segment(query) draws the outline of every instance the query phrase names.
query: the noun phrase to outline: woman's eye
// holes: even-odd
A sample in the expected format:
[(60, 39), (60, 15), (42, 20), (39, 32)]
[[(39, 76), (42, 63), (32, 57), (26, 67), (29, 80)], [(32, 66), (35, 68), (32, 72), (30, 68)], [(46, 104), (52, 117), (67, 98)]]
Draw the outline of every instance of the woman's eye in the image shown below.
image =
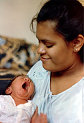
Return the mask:
[(47, 48), (49, 48), (53, 47), (53, 45), (46, 45)]

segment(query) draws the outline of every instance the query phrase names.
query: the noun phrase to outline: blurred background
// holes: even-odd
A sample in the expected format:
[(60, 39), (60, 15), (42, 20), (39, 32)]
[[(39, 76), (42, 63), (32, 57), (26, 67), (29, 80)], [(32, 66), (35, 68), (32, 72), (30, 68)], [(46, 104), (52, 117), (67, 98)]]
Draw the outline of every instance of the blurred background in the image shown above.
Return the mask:
[[(30, 23), (32, 18), (39, 10), (41, 6), (46, 0), (0, 0), (0, 35), (1, 35), (17, 38), (24, 39), (29, 42), (37, 44), (37, 39), (36, 39), (34, 34), (30, 31)], [(84, 0), (78, 0), (81, 1), (84, 6)]]
[(39, 10), (41, 6), (45, 0), (0, 0), (0, 35), (2, 35), (14, 38), (18, 38), (27, 40), (29, 42), (37, 44), (37, 39), (36, 39), (34, 34), (30, 31), (30, 23), (32, 19), (32, 18)]

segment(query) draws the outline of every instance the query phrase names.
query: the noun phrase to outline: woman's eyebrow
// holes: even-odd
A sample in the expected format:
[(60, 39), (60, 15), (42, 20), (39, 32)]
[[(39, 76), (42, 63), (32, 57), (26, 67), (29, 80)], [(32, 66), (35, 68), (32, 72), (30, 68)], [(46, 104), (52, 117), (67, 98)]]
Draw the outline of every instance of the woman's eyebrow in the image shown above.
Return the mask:
[(51, 44), (52, 44), (54, 43), (49, 40), (44, 40), (46, 39), (42, 40), (39, 40), (45, 44), (48, 44), (46, 43)]
[(39, 41), (46, 43), (55, 43), (51, 40), (47, 39), (43, 38), (43, 39), (37, 36), (36, 37), (38, 40)]
[(43, 39), (37, 38), (39, 42), (40, 41), (46, 43), (51, 43), (51, 40), (47, 39)]
[(48, 40), (44, 38), (45, 39), (39, 38), (36, 34), (36, 38), (40, 41), (44, 42), (48, 41)]

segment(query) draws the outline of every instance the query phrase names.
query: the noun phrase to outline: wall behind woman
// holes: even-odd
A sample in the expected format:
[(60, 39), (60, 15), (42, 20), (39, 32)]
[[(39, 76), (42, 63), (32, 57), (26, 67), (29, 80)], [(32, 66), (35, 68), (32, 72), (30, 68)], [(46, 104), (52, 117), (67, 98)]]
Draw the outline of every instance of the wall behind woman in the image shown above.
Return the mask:
[(8, 36), (11, 37), (24, 39), (28, 41), (29, 42), (38, 44), (37, 43), (37, 39), (36, 39), (34, 34), (30, 31), (30, 23), (32, 18), (36, 13), (39, 9), (40, 5), (41, 4), (43, 0), (0, 0), (0, 35)]
[[(48, 0), (0, 0), (0, 35), (8, 36), (11, 37), (24, 39), (28, 41), (29, 42), (33, 43), (38, 44), (37, 41), (36, 37), (35, 36), (30, 30), (30, 23), (32, 18), (40, 8), (42, 4), (46, 1)], [(84, 0), (78, 0), (83, 3), (84, 6)]]
[(83, 5), (84, 7), (84, 0), (79, 0)]

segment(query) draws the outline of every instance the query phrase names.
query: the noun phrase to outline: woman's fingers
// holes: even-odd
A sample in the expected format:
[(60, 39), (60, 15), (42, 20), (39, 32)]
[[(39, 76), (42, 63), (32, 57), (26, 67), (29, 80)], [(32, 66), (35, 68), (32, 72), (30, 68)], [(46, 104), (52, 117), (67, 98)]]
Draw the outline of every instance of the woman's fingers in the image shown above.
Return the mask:
[(38, 116), (38, 107), (37, 107), (32, 117), (31, 122), (32, 123), (39, 123), (37, 122)]
[(47, 115), (46, 115), (42, 113), (40, 115), (40, 123), (48, 123), (47, 119)]
[(33, 116), (36, 117), (38, 116), (38, 108), (37, 106)]
[(38, 114), (38, 108), (36, 108), (36, 109), (33, 116), (32, 115), (31, 123), (48, 123), (47, 118), (47, 116), (46, 115), (42, 113), (39, 115)]

